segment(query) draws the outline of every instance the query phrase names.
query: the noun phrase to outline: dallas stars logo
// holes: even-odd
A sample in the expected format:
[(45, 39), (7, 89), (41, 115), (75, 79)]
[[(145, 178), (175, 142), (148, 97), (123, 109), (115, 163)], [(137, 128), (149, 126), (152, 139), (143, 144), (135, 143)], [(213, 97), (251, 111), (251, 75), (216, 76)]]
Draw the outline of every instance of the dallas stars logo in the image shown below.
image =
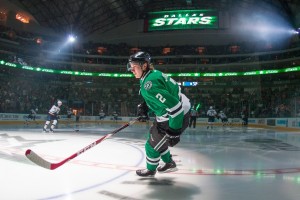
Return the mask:
[(147, 90), (149, 90), (152, 86), (152, 82), (151, 81), (147, 81), (144, 85), (144, 89)]

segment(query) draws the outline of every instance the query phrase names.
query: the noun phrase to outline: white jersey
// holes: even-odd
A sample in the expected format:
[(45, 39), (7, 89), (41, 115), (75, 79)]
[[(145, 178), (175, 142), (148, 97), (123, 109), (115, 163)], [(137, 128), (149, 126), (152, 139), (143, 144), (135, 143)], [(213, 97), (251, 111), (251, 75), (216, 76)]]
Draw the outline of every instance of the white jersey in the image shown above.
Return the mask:
[(105, 115), (105, 113), (104, 112), (100, 112), (99, 115), (100, 117), (104, 117)]
[(217, 112), (213, 109), (209, 109), (207, 112), (207, 116), (212, 117), (217, 115)]
[(227, 117), (225, 113), (219, 113), (219, 117), (222, 119), (226, 119)]
[(30, 110), (30, 111), (32, 115), (36, 115), (37, 114), (35, 110), (33, 109)]
[(54, 104), (50, 110), (49, 109), (49, 114), (54, 115), (55, 115), (59, 114), (60, 110), (61, 109), (57, 106), (55, 105)]

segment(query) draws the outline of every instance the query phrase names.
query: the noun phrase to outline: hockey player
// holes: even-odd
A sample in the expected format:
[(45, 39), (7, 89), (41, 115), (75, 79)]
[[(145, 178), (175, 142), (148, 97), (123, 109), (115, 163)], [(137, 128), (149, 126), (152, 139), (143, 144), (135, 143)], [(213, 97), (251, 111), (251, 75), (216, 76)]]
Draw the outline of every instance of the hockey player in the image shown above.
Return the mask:
[(52, 106), (48, 113), (47, 119), (43, 128), (43, 132), (47, 132), (47, 128), (51, 121), (52, 121), (52, 123), (50, 127), (50, 132), (54, 133), (54, 129), (57, 124), (58, 120), (58, 115), (60, 111), (60, 106), (61, 108), (62, 103), (59, 99), (57, 102), (57, 103)]
[(207, 112), (208, 120), (208, 124), (207, 128), (208, 130), (210, 126), (212, 130), (213, 127), (213, 125), (216, 115), (217, 117), (217, 112), (214, 110), (212, 106), (210, 106), (209, 110)]
[(99, 119), (102, 120), (105, 118), (105, 114), (103, 110), (101, 109), (99, 113)]
[(75, 114), (72, 112), (72, 108), (69, 108), (67, 111), (67, 119), (71, 119), (73, 117), (71, 116)]
[[(26, 121), (25, 122), (28, 127), (29, 121), (30, 118), (32, 121), (35, 121), (37, 112), (38, 110), (38, 108), (34, 109), (31, 109), (30, 112), (26, 118)], [(37, 125), (37, 122), (36, 123)]]
[(242, 126), (247, 126), (248, 124), (248, 112), (246, 108), (244, 108), (241, 113), (242, 122)]
[(190, 118), (189, 127), (191, 127), (193, 123), (193, 128), (197, 127), (196, 126), (196, 121), (198, 114), (197, 110), (194, 108), (194, 105), (191, 109), (190, 114)]
[(117, 122), (118, 118), (118, 114), (115, 110), (112, 114), (113, 118), (113, 121), (116, 122)]
[(228, 125), (228, 119), (226, 115), (223, 111), (220, 111), (218, 115), (219, 118), (221, 119), (223, 126)]
[(71, 119), (73, 114), (72, 109), (73, 108), (69, 108), (67, 111), (67, 119)]
[(69, 127), (70, 125), (70, 123), (72, 119), (72, 115), (74, 115), (72, 111), (72, 108), (69, 108), (67, 111), (67, 123)]
[[(133, 73), (135, 77), (140, 80), (140, 93), (145, 101), (138, 105), (138, 115), (143, 118), (148, 118), (148, 108), (152, 111), (156, 117), (150, 129), (148, 139), (145, 144), (146, 158), (146, 169), (137, 170), (136, 175), (144, 177), (150, 177), (155, 175), (156, 171), (161, 172), (177, 171), (176, 164), (173, 160), (169, 150), (169, 146), (175, 146), (180, 140), (180, 136), (184, 130), (188, 127), (189, 121), (189, 116), (190, 104), (189, 100), (185, 95), (181, 93), (181, 90), (177, 82), (165, 74), (157, 70), (154, 70), (151, 62), (151, 58), (149, 54), (145, 52), (138, 52), (129, 57), (129, 61), (126, 68)], [(163, 166), (158, 166), (160, 159), (165, 163)]]
[(99, 120), (98, 124), (102, 124), (101, 121), (105, 119), (106, 116), (104, 111), (103, 110), (102, 108), (99, 112)]

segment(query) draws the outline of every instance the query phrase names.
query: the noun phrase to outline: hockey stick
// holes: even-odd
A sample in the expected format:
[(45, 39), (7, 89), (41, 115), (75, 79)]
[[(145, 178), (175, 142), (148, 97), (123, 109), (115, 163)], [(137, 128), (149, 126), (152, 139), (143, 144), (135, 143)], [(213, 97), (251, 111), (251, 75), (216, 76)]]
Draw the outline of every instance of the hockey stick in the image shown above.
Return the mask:
[(67, 162), (71, 160), (88, 150), (100, 143), (106, 139), (112, 136), (122, 130), (131, 125), (140, 119), (139, 117), (135, 119), (131, 121), (130, 121), (121, 127), (105, 135), (94, 142), (88, 145), (72, 155), (65, 159), (60, 162), (56, 163), (52, 163), (44, 159), (33, 151), (34, 150), (28, 149), (27, 149), (25, 153), (26, 157), (34, 163), (40, 166), (50, 170), (53, 170), (61, 166)]

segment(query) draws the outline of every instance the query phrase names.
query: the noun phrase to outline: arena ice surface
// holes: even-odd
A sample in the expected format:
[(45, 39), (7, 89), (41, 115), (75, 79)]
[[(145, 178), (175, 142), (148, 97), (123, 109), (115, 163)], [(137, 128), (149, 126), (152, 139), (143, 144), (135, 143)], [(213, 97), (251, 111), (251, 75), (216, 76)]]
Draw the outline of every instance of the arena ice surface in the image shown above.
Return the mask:
[(206, 130), (206, 126), (187, 129), (183, 136), (180, 144), (172, 149), (173, 157), (179, 167), (177, 172), (162, 174), (157, 173), (155, 178), (142, 178), (135, 175), (135, 170), (145, 167), (144, 146), (149, 126), (137, 125), (127, 128), (58, 168), (54, 170), (48, 170), (35, 165), (25, 157), (25, 151), (30, 148), (47, 160), (53, 162), (59, 162), (104, 135), (120, 127), (122, 124), (81, 124), (80, 131), (75, 133), (72, 128), (61, 125), (54, 134), (46, 134), (41, 132), (41, 127), (31, 125), (27, 128), (13, 126), (1, 126), (0, 135), (0, 178), (1, 188), (0, 193), (1, 199), (14, 200), (29, 199), (62, 199), (66, 200), (99, 199), (191, 199), (219, 200), (217, 199), (246, 200), (260, 199), (269, 200), (296, 200), (300, 199), (300, 154), (300, 134), (295, 132), (282, 132), (264, 129), (236, 127), (215, 127), (211, 130)]

